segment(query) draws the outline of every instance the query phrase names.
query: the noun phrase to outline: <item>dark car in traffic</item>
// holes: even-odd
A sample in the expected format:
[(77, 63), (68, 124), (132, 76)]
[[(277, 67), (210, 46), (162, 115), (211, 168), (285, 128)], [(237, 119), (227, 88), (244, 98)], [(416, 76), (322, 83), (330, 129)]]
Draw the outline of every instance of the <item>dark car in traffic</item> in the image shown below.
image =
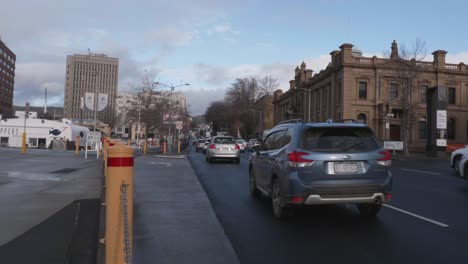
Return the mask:
[(392, 182), (392, 175), (390, 171), (391, 161), (390, 152), (382, 148), (368, 125), (356, 123), (334, 122), (330, 120), (322, 123), (283, 122), (272, 129), (265, 138), (257, 151), (251, 154), (249, 164), (249, 181), (250, 191), (253, 196), (257, 196), (262, 193), (271, 198), (274, 217), (283, 218), (288, 215), (294, 207), (304, 205), (331, 204), (355, 204), (363, 216), (377, 216), (382, 204), (391, 200)]

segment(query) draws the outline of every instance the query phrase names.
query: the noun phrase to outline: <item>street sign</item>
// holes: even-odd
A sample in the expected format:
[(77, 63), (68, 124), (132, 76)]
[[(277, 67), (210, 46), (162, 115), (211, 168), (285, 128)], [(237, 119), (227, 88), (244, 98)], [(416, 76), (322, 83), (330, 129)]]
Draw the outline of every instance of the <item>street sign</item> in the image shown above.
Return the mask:
[(447, 129), (447, 111), (445, 110), (437, 110), (437, 120), (436, 118), (437, 129)]
[(390, 126), (389, 122), (386, 122), (385, 124), (385, 128), (388, 129), (390, 128)]
[(183, 122), (181, 121), (177, 121), (176, 124), (176, 129), (177, 129), (181, 130), (183, 126)]
[(446, 147), (447, 145), (447, 140), (445, 139), (436, 139), (436, 146), (442, 147)]
[[(99, 132), (92, 132), (88, 131), (86, 135), (85, 152), (85, 158), (87, 158), (87, 155), (88, 151), (96, 151), (97, 155), (97, 158), (99, 158), (99, 150), (101, 142), (101, 133)], [(90, 147), (95, 149), (88, 150), (88, 146), (92, 146)]]
[(384, 141), (384, 148), (390, 150), (403, 150), (403, 142), (401, 141)]

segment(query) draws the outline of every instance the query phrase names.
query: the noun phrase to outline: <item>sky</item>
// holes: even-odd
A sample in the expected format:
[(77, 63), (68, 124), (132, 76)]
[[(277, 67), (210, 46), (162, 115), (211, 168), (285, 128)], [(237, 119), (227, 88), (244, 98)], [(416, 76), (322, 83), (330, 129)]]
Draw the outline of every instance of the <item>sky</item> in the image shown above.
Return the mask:
[(289, 80), (294, 77), (294, 69), (304, 61), (316, 74), (330, 63), (330, 53), (344, 43), (351, 43), (367, 56), (382, 56), (388, 51), (393, 40), (409, 48), (418, 38), (426, 43), (427, 55), (426, 60), (432, 60), (432, 52), (439, 49), (448, 50), (447, 63), (468, 63), (468, 36), (466, 26), (466, 13), (468, 2), (447, 0), (443, 2), (428, 0), (422, 4), (418, 1), (386, 1), (316, 0), (288, 1), (238, 0), (232, 1), (210, 0), (136, 0), (132, 1), (116, 0), (108, 1), (19, 0), (15, 1), (3, 1), (0, 5), (0, 38), (17, 55), (14, 97), (14, 105), (23, 105), (27, 101), (36, 106), (44, 105), (44, 89), (48, 88), (48, 105), (63, 106), (66, 55), (74, 54), (102, 53), (119, 59), (120, 66), (118, 90), (123, 92), (140, 83), (147, 71), (160, 83), (170, 84), (190, 83), (178, 89), (186, 94), (190, 112), (194, 115), (203, 114), (211, 101), (223, 99), (225, 90), (237, 78), (271, 76), (279, 80), (281, 90), (289, 89)]

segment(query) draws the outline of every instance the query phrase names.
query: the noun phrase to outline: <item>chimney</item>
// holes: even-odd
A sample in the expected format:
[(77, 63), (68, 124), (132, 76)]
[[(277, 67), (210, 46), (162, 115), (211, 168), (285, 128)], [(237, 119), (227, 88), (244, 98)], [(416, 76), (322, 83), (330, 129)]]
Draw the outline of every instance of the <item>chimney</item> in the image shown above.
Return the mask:
[(445, 59), (447, 52), (448, 51), (441, 50), (437, 50), (432, 53), (432, 54), (434, 57), (434, 64), (436, 69), (444, 69), (445, 67)]
[(312, 78), (313, 70), (309, 69), (305, 70), (306, 81), (307, 80), (311, 80)]
[(398, 46), (395, 40), (393, 40), (391, 47), (391, 53), (390, 58), (393, 59), (399, 58)]
[(331, 57), (331, 60), (332, 66), (336, 66), (337, 62), (337, 55), (341, 52), (338, 50), (334, 50), (330, 53)]
[(352, 51), (353, 45), (348, 43), (344, 43), (339, 47), (341, 51), (342, 61), (342, 62), (347, 63), (352, 62), (353, 60), (352, 55)]
[(289, 81), (290, 85), (290, 91), (292, 88), (293, 90), (296, 84), (296, 81), (295, 80), (291, 80)]

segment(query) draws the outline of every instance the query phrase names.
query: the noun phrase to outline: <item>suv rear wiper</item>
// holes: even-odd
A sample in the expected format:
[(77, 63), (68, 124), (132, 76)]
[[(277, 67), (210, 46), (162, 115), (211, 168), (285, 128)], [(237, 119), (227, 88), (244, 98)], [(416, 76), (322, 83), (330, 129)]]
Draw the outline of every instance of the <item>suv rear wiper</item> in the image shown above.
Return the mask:
[(364, 143), (365, 142), (362, 141), (355, 143), (341, 150), (344, 152), (348, 151), (348, 150)]

